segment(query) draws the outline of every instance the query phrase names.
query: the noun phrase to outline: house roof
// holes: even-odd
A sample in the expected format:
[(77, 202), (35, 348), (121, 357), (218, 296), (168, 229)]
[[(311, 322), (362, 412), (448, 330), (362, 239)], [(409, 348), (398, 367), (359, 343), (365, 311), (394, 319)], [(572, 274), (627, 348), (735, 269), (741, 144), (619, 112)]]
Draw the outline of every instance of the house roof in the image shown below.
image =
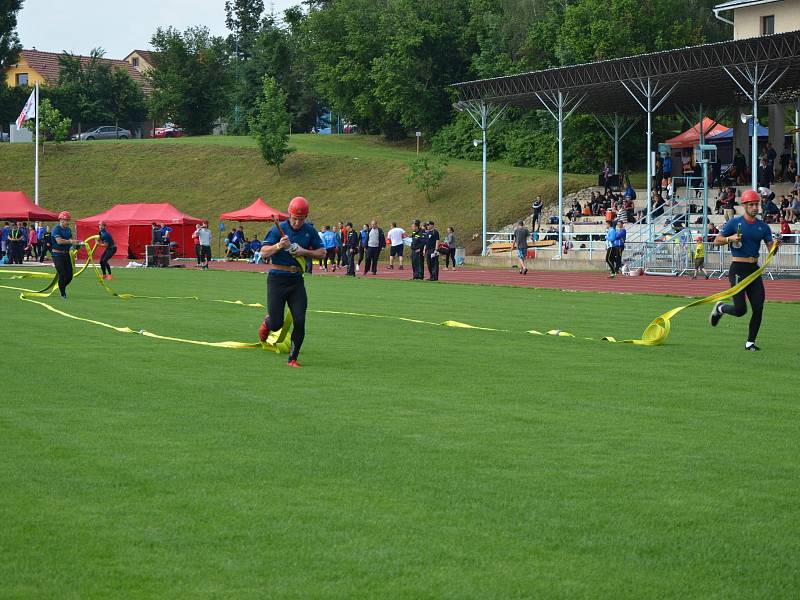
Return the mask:
[[(23, 49), (20, 53), (20, 57), (24, 59), (26, 63), (43, 77), (48, 85), (57, 85), (60, 73), (59, 57), (63, 56), (63, 53), (47, 52)], [(150, 95), (152, 87), (145, 77), (127, 61), (123, 60), (101, 58), (100, 61), (108, 65), (113, 69), (121, 69), (128, 72), (133, 80), (140, 84), (145, 95)], [(82, 66), (88, 65), (92, 58), (87, 56), (76, 55), (75, 57), (80, 59)]]
[(146, 62), (151, 65), (154, 65), (154, 52), (146, 50), (135, 49), (128, 54), (123, 60), (127, 61), (134, 53), (139, 55)]
[(754, 5), (765, 4), (776, 2), (781, 0), (730, 0), (719, 4), (715, 5), (713, 10), (720, 11), (730, 10)]

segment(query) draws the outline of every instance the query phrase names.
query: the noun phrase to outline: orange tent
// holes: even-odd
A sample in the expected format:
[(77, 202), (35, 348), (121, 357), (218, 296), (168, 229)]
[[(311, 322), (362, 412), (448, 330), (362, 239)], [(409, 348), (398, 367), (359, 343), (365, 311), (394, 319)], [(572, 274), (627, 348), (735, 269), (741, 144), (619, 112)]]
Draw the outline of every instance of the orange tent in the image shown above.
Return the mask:
[[(666, 144), (670, 145), (673, 149), (692, 148), (699, 144), (701, 128), (700, 123), (696, 123), (693, 127), (670, 139), (666, 140)], [(705, 116), (702, 121), (702, 128), (706, 138), (726, 132), (729, 128)]]
[(289, 220), (289, 215), (274, 208), (265, 203), (262, 198), (257, 198), (252, 204), (247, 207), (238, 210), (220, 214), (220, 220), (227, 220), (243, 222), (258, 221), (263, 222), (274, 221), (276, 216), (281, 220)]

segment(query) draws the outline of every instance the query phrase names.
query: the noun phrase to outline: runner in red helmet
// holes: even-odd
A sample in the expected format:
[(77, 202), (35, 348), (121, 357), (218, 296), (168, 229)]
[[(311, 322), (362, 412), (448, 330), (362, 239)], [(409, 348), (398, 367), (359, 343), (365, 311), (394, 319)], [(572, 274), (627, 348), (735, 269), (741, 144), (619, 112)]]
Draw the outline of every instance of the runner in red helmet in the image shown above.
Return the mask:
[(288, 206), (289, 219), (283, 222), (277, 221), (266, 237), (260, 251), (263, 259), (271, 258), (271, 266), (267, 278), (267, 315), (259, 329), (259, 338), (262, 342), (266, 341), (270, 331), (277, 331), (283, 326), (285, 307), (288, 305), (293, 321), (293, 328), (291, 336), (291, 348), (288, 361), (288, 366), (299, 367), (297, 360), (305, 335), (305, 319), (307, 307), (307, 296), (303, 278), (305, 267), (305, 259), (322, 259), (325, 254), (320, 238), (313, 225), (305, 222), (309, 212), (309, 205), (306, 199), (298, 196), (292, 199)]
[[(747, 189), (742, 195), (740, 201), (744, 210), (744, 215), (735, 217), (728, 221), (714, 240), (714, 244), (718, 246), (730, 244), (731, 259), (729, 278), (732, 287), (759, 268), (757, 263), (762, 239), (769, 249), (779, 241), (774, 241), (769, 226), (757, 217), (760, 205), (759, 193)], [(765, 297), (765, 291), (762, 278), (758, 276), (745, 289), (733, 296), (733, 304), (717, 302), (710, 315), (710, 325), (717, 326), (723, 315), (738, 317), (744, 316), (747, 311), (745, 295), (750, 303), (752, 314), (750, 319), (748, 336), (745, 346), (746, 351), (760, 351), (755, 342), (760, 328)]]
[(59, 224), (54, 227), (52, 233), (52, 251), (53, 261), (56, 271), (59, 291), (62, 298), (66, 299), (66, 289), (73, 278), (73, 268), (72, 259), (69, 253), (73, 245), (77, 245), (81, 243), (78, 239), (73, 238), (69, 223), (71, 216), (68, 211), (63, 211), (58, 214)]

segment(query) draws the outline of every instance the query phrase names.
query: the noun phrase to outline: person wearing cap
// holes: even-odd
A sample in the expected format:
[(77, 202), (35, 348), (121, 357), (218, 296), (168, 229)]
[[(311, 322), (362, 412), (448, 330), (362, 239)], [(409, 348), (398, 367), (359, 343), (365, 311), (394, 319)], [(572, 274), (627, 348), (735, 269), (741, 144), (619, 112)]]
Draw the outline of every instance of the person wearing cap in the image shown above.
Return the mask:
[(68, 211), (62, 211), (58, 216), (59, 224), (54, 227), (52, 233), (52, 251), (53, 261), (57, 274), (58, 288), (62, 298), (66, 299), (66, 289), (73, 278), (73, 265), (70, 251), (73, 245), (81, 245), (80, 240), (73, 238), (69, 223), (71, 216)]
[(425, 242), (424, 234), (421, 228), (420, 221), (417, 219), (412, 222), (410, 235), (411, 241), (410, 249), (411, 253), (412, 271), (413, 275), (411, 279), (424, 280), (424, 275), (423, 251)]
[(309, 211), (309, 204), (305, 198), (299, 196), (292, 199), (288, 206), (289, 220), (276, 223), (268, 233), (260, 250), (262, 260), (271, 259), (271, 266), (267, 276), (267, 314), (258, 331), (260, 342), (266, 342), (270, 332), (280, 330), (284, 323), (284, 312), (287, 304), (292, 317), (293, 325), (288, 365), (292, 367), (300, 367), (297, 360), (305, 335), (305, 322), (307, 306), (307, 293), (304, 285), (305, 259), (323, 259), (326, 251), (315, 228), (306, 222)]
[[(728, 276), (732, 287), (760, 268), (757, 264), (761, 241), (765, 243), (770, 250), (778, 241), (773, 241), (770, 227), (763, 221), (757, 218), (759, 207), (759, 194), (753, 190), (746, 190), (742, 195), (740, 201), (746, 214), (728, 220), (714, 240), (716, 246), (730, 244), (731, 260)], [(747, 312), (745, 297), (749, 300), (752, 313), (749, 325), (748, 337), (745, 346), (746, 351), (760, 351), (755, 342), (761, 325), (765, 293), (762, 277), (758, 276), (743, 290), (733, 296), (733, 304), (717, 302), (712, 310), (709, 318), (711, 326), (716, 327), (723, 315), (738, 317), (744, 316)]]
[(697, 236), (695, 240), (696, 242), (696, 246), (693, 253), (694, 265), (694, 269), (692, 279), (697, 279), (698, 272), (702, 272), (706, 280), (709, 280), (709, 275), (704, 268), (705, 246), (702, 236)]

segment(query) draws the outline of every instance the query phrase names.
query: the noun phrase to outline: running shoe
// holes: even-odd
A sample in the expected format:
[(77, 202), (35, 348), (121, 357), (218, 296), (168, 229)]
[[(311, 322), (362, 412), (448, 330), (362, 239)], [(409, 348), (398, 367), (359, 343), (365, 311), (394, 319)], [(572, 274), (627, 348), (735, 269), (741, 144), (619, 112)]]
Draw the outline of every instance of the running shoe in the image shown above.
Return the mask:
[(724, 314), (721, 309), (724, 303), (720, 301), (716, 303), (709, 317), (709, 321), (712, 327), (716, 327), (718, 325), (719, 321)]
[(297, 361), (296, 359), (292, 359), (287, 362), (287, 366), (294, 368), (301, 368), (301, 366)]
[(259, 328), (258, 333), (259, 339), (262, 343), (266, 342), (270, 332), (267, 322), (266, 317)]
[(753, 352), (760, 351), (761, 351), (760, 347), (756, 346), (755, 344), (749, 345), (746, 344), (745, 349), (747, 351)]

